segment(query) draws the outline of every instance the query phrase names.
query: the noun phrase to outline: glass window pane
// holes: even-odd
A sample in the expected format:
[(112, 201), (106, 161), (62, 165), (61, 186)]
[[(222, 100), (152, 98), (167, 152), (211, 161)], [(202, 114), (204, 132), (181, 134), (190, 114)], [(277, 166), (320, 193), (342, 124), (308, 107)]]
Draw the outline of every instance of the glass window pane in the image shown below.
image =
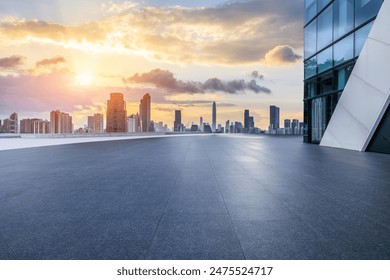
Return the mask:
[(314, 80), (310, 80), (312, 81), (305, 82), (304, 92), (304, 96), (305, 98), (310, 97), (314, 97), (316, 94), (316, 90), (317, 84), (315, 78)]
[(368, 36), (369, 33), (373, 24), (373, 22), (371, 22), (361, 28), (355, 32), (355, 56), (359, 56), (362, 49), (366, 40), (367, 40)]
[(333, 66), (332, 47), (329, 47), (317, 55), (318, 73), (322, 72), (332, 67)]
[(326, 127), (326, 100), (323, 96), (323, 98), (319, 98), (315, 99), (312, 100), (311, 109), (312, 109), (311, 116), (311, 125), (312, 139), (311, 139), (313, 143), (319, 143), (322, 138), (324, 132)]
[(327, 5), (330, 1), (331, 0), (318, 0), (318, 11), (319, 11)]
[(317, 46), (317, 50), (321, 49), (327, 45), (332, 42), (333, 26), (333, 4), (332, 4), (318, 16), (318, 29)]
[(305, 23), (309, 22), (316, 14), (317, 12), (317, 1), (315, 0), (305, 0)]
[(338, 65), (345, 62), (346, 61), (351, 59), (354, 57), (353, 42), (353, 34), (351, 34), (351, 35), (345, 38), (336, 44), (334, 46), (334, 65)]
[(333, 73), (329, 72), (327, 73), (322, 75), (318, 77), (318, 86), (319, 94), (324, 94), (334, 90), (333, 81)]
[(337, 70), (337, 90), (343, 90), (349, 78), (353, 68), (353, 65), (348, 65), (347, 67), (340, 69)]
[(305, 79), (309, 78), (315, 75), (316, 73), (316, 67), (317, 65), (316, 56), (315, 56), (310, 59), (306, 61), (305, 60), (304, 67), (304, 75)]
[(362, 24), (366, 21), (375, 16), (378, 12), (383, 2), (383, 0), (356, 0), (355, 3), (355, 27), (357, 27)]
[(354, 1), (352, 0), (336, 0), (334, 3), (334, 39), (340, 38), (343, 35), (347, 33), (353, 29), (354, 13)]
[(306, 27), (304, 31), (304, 44), (305, 44), (304, 48), (305, 50), (304, 57), (307, 58), (314, 54), (316, 51), (316, 20), (314, 20), (311, 24)]

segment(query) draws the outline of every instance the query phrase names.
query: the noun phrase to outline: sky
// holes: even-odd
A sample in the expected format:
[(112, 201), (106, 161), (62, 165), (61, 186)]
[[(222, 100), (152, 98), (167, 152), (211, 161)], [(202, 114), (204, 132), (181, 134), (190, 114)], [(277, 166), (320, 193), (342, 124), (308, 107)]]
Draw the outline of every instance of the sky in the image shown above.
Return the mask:
[(243, 122), (243, 110), (249, 109), (257, 127), (267, 129), (269, 122), (269, 105), (280, 106), (281, 121), (286, 118), (302, 120), (303, 74), (303, 0), (275, 0), (235, 1), (213, 0), (188, 1), (168, 0), (123, 1), (97, 0), (0, 0), (0, 119), (6, 118), (13, 112), (18, 112), (20, 118), (37, 118), (49, 119), (50, 110), (60, 110), (72, 114), (76, 129), (86, 124), (88, 115), (105, 112), (107, 100), (111, 92), (121, 92), (125, 95), (128, 115), (137, 112), (140, 98), (147, 92), (152, 96), (152, 120), (156, 122), (162, 121), (172, 128), (174, 119), (174, 110), (181, 109), (183, 125), (198, 124), (201, 115), (205, 122), (211, 122), (212, 101), (217, 102), (217, 123), (224, 125), (227, 120)]

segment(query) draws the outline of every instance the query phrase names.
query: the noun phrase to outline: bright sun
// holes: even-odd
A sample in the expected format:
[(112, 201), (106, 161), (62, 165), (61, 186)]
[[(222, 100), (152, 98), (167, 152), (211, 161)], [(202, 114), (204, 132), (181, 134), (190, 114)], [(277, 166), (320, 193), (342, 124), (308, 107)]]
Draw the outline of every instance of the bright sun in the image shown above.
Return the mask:
[(78, 85), (87, 86), (91, 84), (93, 80), (93, 76), (90, 73), (84, 72), (76, 75), (75, 79), (75, 83)]

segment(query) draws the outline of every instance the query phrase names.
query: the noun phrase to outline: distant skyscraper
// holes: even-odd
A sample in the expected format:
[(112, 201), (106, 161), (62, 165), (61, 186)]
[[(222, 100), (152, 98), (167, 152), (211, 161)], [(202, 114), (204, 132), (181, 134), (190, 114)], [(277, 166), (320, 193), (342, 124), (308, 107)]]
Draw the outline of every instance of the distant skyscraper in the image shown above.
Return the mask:
[(212, 107), (212, 131), (215, 132), (216, 130), (216, 125), (217, 121), (216, 120), (217, 118), (216, 113), (217, 115), (216, 110), (216, 103), (214, 100)]
[(200, 131), (203, 131), (203, 117), (200, 117)]
[(254, 128), (254, 118), (255, 117), (251, 116), (249, 118), (249, 130), (255, 129)]
[(104, 118), (103, 114), (97, 113), (98, 114), (94, 114), (94, 128), (93, 126), (94, 133), (103, 133), (104, 131), (104, 124), (103, 122)]
[(179, 127), (180, 127), (182, 123), (181, 118), (181, 110), (175, 110), (175, 116), (174, 127), (174, 131), (179, 131)]
[(87, 124), (88, 132), (94, 132), (94, 116), (88, 116), (87, 120)]
[(292, 122), (292, 134), (299, 134), (299, 120), (297, 119), (293, 119)]
[(128, 129), (126, 130), (131, 133), (137, 132), (135, 131), (136, 129), (136, 121), (134, 117), (134, 115), (132, 115), (128, 117), (127, 120)]
[(290, 128), (291, 126), (291, 120), (289, 119), (285, 119), (284, 122), (284, 128)]
[(126, 103), (124, 97), (122, 93), (110, 93), (110, 100), (107, 101), (106, 128), (106, 132), (127, 132), (127, 118)]
[(72, 133), (73, 131), (72, 117), (67, 113), (62, 112), (58, 110), (50, 112), (50, 132), (53, 134), (68, 133)]
[(230, 122), (228, 119), (225, 124), (225, 132), (228, 133), (229, 133), (230, 129)]
[(279, 129), (279, 108), (273, 105), (271, 106), (270, 107), (270, 129), (275, 130)]
[(149, 93), (146, 93), (140, 101), (139, 110), (141, 121), (141, 131), (144, 132), (148, 132), (152, 131), (150, 123), (151, 123), (151, 97)]
[(247, 109), (245, 110), (244, 111), (244, 128), (246, 131), (247, 132), (248, 132), (250, 127), (249, 120), (249, 110)]

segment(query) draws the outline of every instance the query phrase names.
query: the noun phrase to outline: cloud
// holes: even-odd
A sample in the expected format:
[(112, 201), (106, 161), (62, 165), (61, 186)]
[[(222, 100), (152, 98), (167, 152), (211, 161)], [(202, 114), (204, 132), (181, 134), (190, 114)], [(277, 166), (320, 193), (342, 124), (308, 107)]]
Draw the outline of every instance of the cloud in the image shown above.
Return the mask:
[(24, 57), (16, 55), (12, 56), (3, 58), (0, 58), (0, 68), (7, 69), (13, 69), (23, 64)]
[(65, 63), (66, 62), (65, 58), (64, 58), (60, 56), (58, 56), (48, 59), (44, 59), (37, 62), (36, 65), (38, 67), (42, 67), (54, 65), (61, 63)]
[(258, 79), (262, 79), (265, 77), (257, 71), (253, 71), (250, 76), (253, 78)]
[(131, 77), (122, 79), (126, 83), (142, 83), (151, 84), (155, 86), (175, 91), (177, 92), (196, 93), (201, 91), (201, 84), (194, 82), (186, 82), (179, 80), (174, 77), (173, 73), (167, 70), (155, 69), (147, 73), (138, 74), (138, 73)]
[(155, 69), (149, 72), (140, 74), (139, 73), (127, 78), (123, 78), (123, 82), (127, 83), (144, 84), (150, 84), (155, 86), (158, 88), (163, 88), (175, 93), (194, 93), (217, 92), (222, 92), (232, 94), (245, 93), (246, 89), (257, 93), (271, 93), (271, 90), (265, 87), (258, 85), (256, 81), (252, 80), (248, 82), (242, 79), (240, 80), (223, 81), (217, 78), (210, 78), (203, 83), (191, 81), (182, 81), (175, 78), (173, 73), (167, 70)]
[(293, 48), (287, 45), (279, 45), (281, 46), (277, 46), (268, 52), (266, 53), (265, 58), (266, 63), (272, 65), (278, 65), (292, 63), (298, 62), (302, 57), (298, 55), (295, 53)]
[[(303, 44), (302, 26), (303, 8), (303, 0), (296, 0), (284, 1), (280, 6), (280, 1), (270, 0), (255, 0), (257, 1), (231, 2), (215, 7), (200, 8), (136, 6), (130, 1), (121, 6), (109, 6), (120, 13), (76, 26), (67, 26), (35, 20), (13, 19), (0, 21), (0, 41), (10, 45), (35, 43), (42, 44), (49, 44), (83, 50), (87, 52), (129, 53), (142, 55), (152, 60), (165, 61), (177, 63), (195, 63), (211, 65), (220, 64), (239, 65), (264, 63), (265, 54), (275, 46), (288, 45), (295, 49), (301, 48)], [(280, 63), (291, 62), (291, 59), (279, 60)]]

